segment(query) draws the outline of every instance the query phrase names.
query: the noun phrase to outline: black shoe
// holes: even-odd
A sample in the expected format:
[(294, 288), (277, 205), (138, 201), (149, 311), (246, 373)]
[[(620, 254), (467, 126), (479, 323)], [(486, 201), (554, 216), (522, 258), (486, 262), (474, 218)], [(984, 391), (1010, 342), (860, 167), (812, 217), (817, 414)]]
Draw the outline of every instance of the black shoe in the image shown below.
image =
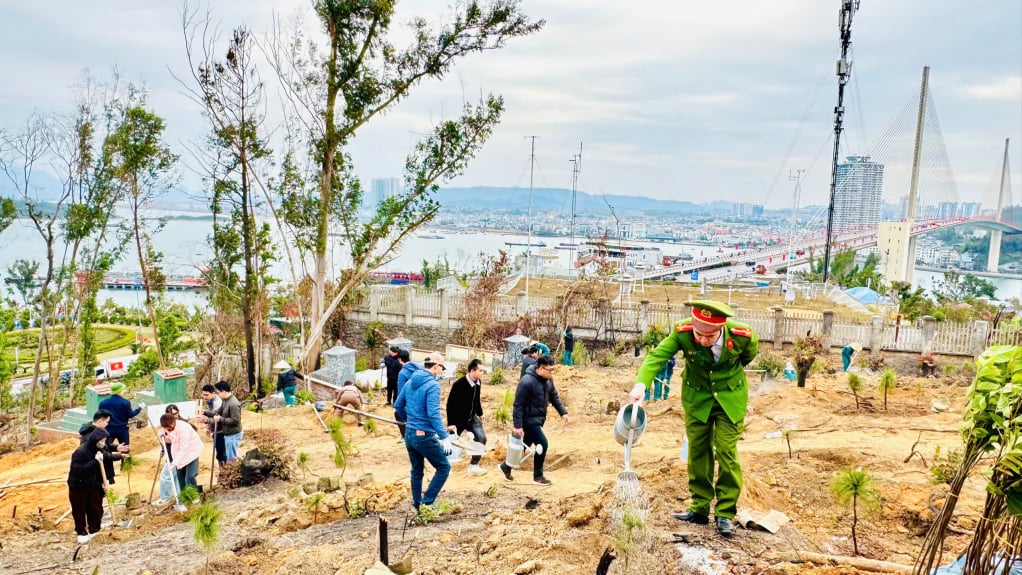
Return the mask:
[(506, 481), (511, 482), (513, 481), (512, 475), (512, 471), (510, 467), (503, 463), (498, 466)]
[(672, 517), (680, 521), (688, 522), (696, 524), (705, 525), (709, 523), (708, 516), (689, 510), (681, 513), (673, 513)]
[(734, 533), (734, 527), (733, 522), (730, 518), (718, 517), (716, 519), (716, 529), (720, 535), (726, 538), (732, 537)]

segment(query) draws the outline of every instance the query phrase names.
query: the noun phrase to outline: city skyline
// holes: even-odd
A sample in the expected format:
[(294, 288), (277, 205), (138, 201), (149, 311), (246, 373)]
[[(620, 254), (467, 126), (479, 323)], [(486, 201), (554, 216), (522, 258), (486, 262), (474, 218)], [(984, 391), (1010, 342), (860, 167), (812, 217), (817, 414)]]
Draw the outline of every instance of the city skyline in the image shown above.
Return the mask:
[[(582, 141), (584, 162), (578, 187), (584, 191), (693, 201), (722, 200), (781, 208), (791, 204), (790, 170), (805, 169), (801, 204), (825, 204), (831, 171), (825, 158), (836, 90), (837, 2), (740, 2), (722, 6), (691, 6), (651, 1), (647, 10), (633, 10), (611, 1), (526, 1), (522, 3), (530, 17), (547, 19), (547, 27), (534, 37), (514, 40), (505, 49), (472, 57), (460, 63), (445, 81), (425, 84), (405, 102), (361, 132), (350, 149), (362, 181), (398, 175), (416, 136), (487, 91), (503, 94), (508, 112), (491, 140), (465, 174), (445, 186), (528, 186), (528, 136), (538, 135), (535, 186), (570, 188), (570, 159)], [(906, 104), (917, 98), (921, 66), (931, 65), (931, 86), (961, 200), (986, 196), (997, 171), (1005, 136), (1012, 138), (1012, 176), (1018, 181), (1022, 87), (1020, 5), (997, 4), (982, 10), (950, 0), (862, 3), (853, 26), (853, 74), (846, 101), (844, 155), (866, 155)], [(1, 26), (12, 47), (0, 54), (12, 80), (0, 90), (0, 128), (17, 128), (31, 111), (68, 111), (73, 87), (86, 67), (100, 77), (115, 65), (125, 81), (146, 82), (154, 110), (166, 118), (169, 139), (178, 151), (206, 137), (200, 112), (170, 75), (186, 73), (177, 5), (152, 1), (130, 5), (57, 1), (41, 5), (0, 0)], [(299, 8), (309, 16), (306, 0), (223, 0), (210, 8), (223, 30), (247, 23), (257, 35), (265, 35), (276, 15), (285, 23)], [(449, 12), (426, 0), (401, 1), (394, 29), (407, 36), (405, 24), (413, 15), (440, 16)], [(200, 187), (191, 170), (182, 169), (189, 189)], [(275, 80), (266, 68), (262, 76), (271, 88)], [(894, 190), (889, 204), (902, 195)]]

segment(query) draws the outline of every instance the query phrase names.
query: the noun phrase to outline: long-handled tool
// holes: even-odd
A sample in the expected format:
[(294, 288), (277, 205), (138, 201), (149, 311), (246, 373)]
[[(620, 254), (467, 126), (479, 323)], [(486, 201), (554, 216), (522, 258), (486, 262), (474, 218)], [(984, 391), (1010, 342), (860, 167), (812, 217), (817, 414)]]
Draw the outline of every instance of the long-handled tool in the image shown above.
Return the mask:
[(320, 417), (319, 411), (316, 407), (315, 403), (310, 402), (306, 403), (311, 406), (317, 418), (321, 424), (323, 428), (325, 433), (329, 433), (329, 427), (325, 423), (321, 416)]
[(359, 410), (354, 409), (344, 405), (334, 403), (333, 407), (339, 409), (360, 415), (400, 426), (403, 423), (396, 420)]
[(211, 459), (210, 470), (210, 476), (209, 489), (212, 490), (213, 486), (214, 472), (214, 468), (216, 460), (216, 437), (218, 426), (218, 421), (214, 420), (213, 425), (212, 431), (213, 447), (213, 455)]
[(630, 455), (636, 426), (639, 406), (633, 403), (631, 411), (631, 419), (627, 436), (627, 440), (624, 445), (624, 470), (618, 474), (618, 482), (625, 483), (638, 482), (638, 476), (630, 467)]
[(158, 455), (158, 460), (156, 468), (156, 472), (152, 483), (149, 495), (148, 501), (152, 503), (152, 499), (155, 488), (156, 483), (162, 471), (163, 451), (161, 450)]
[[(188, 508), (181, 504), (180, 500), (176, 474), (172, 468), (170, 471), (172, 492), (175, 499), (174, 511), (185, 512)], [(162, 439), (154, 426), (150, 426), (157, 439), (158, 444), (161, 446), (162, 453), (166, 456), (167, 460), (166, 465), (171, 465), (171, 459), (169, 453), (167, 453), (167, 447), (166, 442)]]

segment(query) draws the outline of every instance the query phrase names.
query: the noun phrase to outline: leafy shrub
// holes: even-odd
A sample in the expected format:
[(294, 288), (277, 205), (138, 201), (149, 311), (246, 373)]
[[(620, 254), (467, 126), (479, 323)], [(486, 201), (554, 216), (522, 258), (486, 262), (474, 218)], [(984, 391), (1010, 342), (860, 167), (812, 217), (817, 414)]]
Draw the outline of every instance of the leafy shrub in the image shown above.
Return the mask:
[(130, 379), (137, 379), (145, 377), (151, 374), (158, 369), (160, 364), (158, 355), (155, 349), (148, 349), (139, 355), (139, 357), (129, 366), (127, 376)]
[(201, 499), (201, 495), (196, 487), (189, 485), (181, 490), (178, 497), (179, 501), (183, 504), (191, 504), (197, 502)]
[(942, 454), (939, 446), (937, 446), (934, 451), (933, 463), (930, 467), (930, 481), (936, 485), (951, 483), (963, 459), (963, 453), (961, 449), (957, 448), (949, 450), (946, 454)]
[(759, 354), (754, 362), (750, 365), (750, 369), (759, 370), (763, 370), (767, 376), (773, 378), (783, 373), (786, 363), (783, 358), (771, 353), (768, 352)]
[(361, 357), (357, 357), (355, 363), (355, 368), (356, 372), (365, 371), (368, 367), (368, 362), (365, 358)]
[(297, 391), (295, 395), (296, 402), (299, 404), (304, 404), (308, 402), (314, 402), (315, 398), (313, 394), (307, 390), (303, 389)]
[(284, 433), (273, 429), (255, 429), (248, 433), (262, 456), (261, 459), (270, 467), (272, 475), (286, 481), (294, 478), (294, 471), (293, 467), (295, 459), (294, 449), (291, 445), (290, 441)]
[(348, 463), (348, 461), (353, 452), (353, 448), (349, 439), (345, 437), (342, 428), (342, 422), (340, 418), (331, 420), (328, 426), (331, 439), (334, 444), (335, 451), (332, 459), (336, 466), (342, 469), (342, 475)]
[(490, 385), (498, 385), (504, 382), (505, 377), (504, 370), (500, 367), (495, 367), (492, 371), (489, 381)]
[(572, 360), (575, 365), (587, 365), (591, 360), (590, 355), (586, 346), (582, 341), (575, 341), (574, 350)]
[(665, 327), (658, 325), (653, 325), (643, 335), (642, 344), (648, 348), (654, 348), (659, 345), (661, 341), (669, 335), (668, 331)]
[(363, 426), (366, 433), (370, 434), (374, 434), (377, 430), (377, 426), (374, 419), (370, 418), (366, 418), (366, 420)]
[(437, 500), (433, 505), (420, 505), (418, 513), (415, 521), (420, 524), (425, 525), (438, 520), (443, 516), (457, 513), (461, 508), (449, 500)]

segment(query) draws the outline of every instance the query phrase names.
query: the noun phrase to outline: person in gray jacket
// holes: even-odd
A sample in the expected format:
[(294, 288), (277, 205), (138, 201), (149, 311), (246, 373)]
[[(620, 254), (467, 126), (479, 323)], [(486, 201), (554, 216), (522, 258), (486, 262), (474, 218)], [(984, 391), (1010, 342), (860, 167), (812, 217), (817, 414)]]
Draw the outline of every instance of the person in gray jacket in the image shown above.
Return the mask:
[(214, 386), (218, 396), (222, 399), (222, 404), (216, 415), (212, 419), (224, 437), (225, 457), (228, 462), (238, 457), (238, 448), (243, 436), (241, 421), (241, 406), (239, 401), (231, 392), (230, 384), (225, 381), (219, 381)]

